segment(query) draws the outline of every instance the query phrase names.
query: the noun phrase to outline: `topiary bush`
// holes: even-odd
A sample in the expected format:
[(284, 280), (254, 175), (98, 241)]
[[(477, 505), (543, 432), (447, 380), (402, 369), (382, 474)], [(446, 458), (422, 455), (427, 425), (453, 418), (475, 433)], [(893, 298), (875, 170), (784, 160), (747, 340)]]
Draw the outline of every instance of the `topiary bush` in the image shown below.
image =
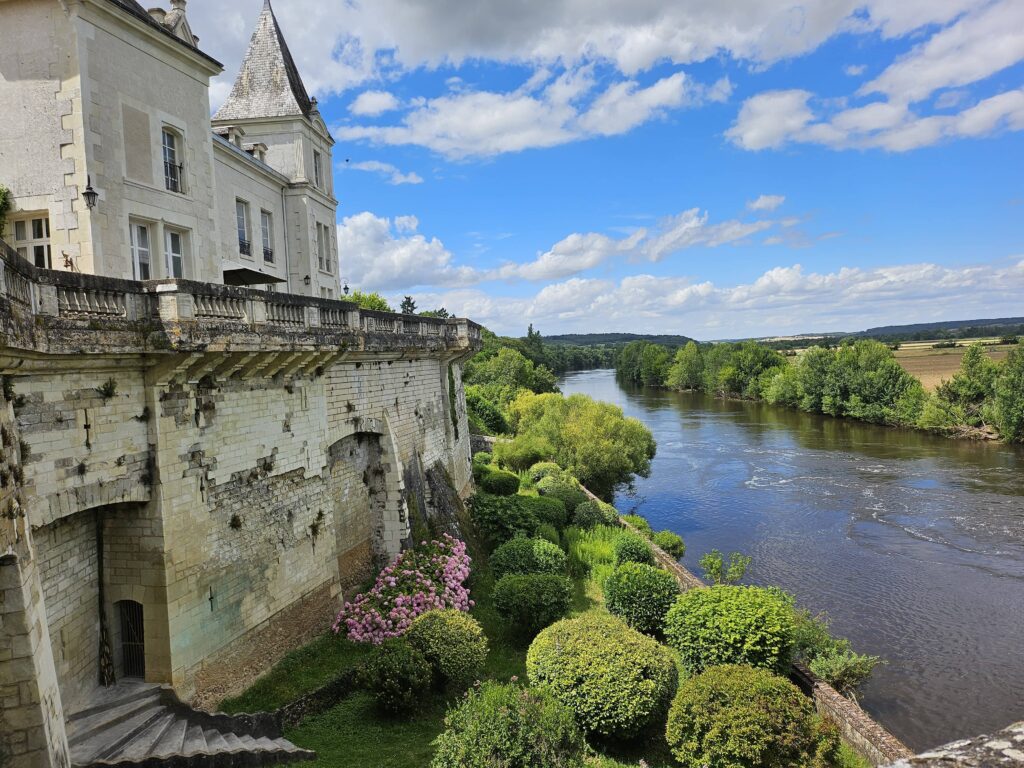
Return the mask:
[(431, 666), (423, 654), (402, 637), (387, 640), (378, 646), (361, 670), (359, 678), (362, 685), (372, 696), (380, 709), (391, 714), (399, 714), (412, 711), (428, 694), (432, 680)]
[(516, 537), (497, 547), (491, 556), (490, 562), (492, 571), (496, 580), (508, 574), (548, 573), (564, 575), (567, 567), (567, 558), (565, 553), (559, 546), (541, 538)]
[(527, 435), (520, 435), (511, 441), (496, 443), (494, 450), (494, 458), (500, 466), (516, 472), (526, 471), (532, 466), (551, 457), (556, 450), (547, 439), (539, 436)]
[(542, 523), (537, 528), (535, 532), (535, 536), (550, 542), (562, 548), (562, 540), (558, 529), (553, 525), (546, 523)]
[(414, 620), (406, 635), (409, 643), (425, 657), (433, 672), (434, 681), (440, 686), (464, 687), (477, 678), (485, 663), (488, 651), (487, 639), (479, 623), (464, 612), (449, 609), (428, 611)]
[(548, 475), (537, 482), (537, 490), (540, 495), (559, 499), (564, 503), (567, 512), (571, 514), (579, 504), (586, 502), (588, 498), (575, 479), (567, 475)]
[(531, 479), (535, 483), (548, 476), (558, 476), (563, 474), (563, 469), (556, 463), (548, 461), (543, 461), (533, 465), (529, 469), (529, 475)]
[(482, 474), (478, 480), (481, 490), (487, 493), (503, 496), (510, 496), (514, 495), (518, 492), (520, 485), (520, 481), (518, 475), (504, 470), (497, 469), (493, 469)]
[(653, 534), (652, 539), (653, 543), (668, 554), (678, 560), (682, 558), (685, 554), (686, 548), (685, 543), (681, 536), (669, 530), (664, 530)]
[(469, 502), (470, 515), (475, 525), (493, 547), (518, 535), (530, 535), (536, 530), (540, 522), (532, 508), (522, 504), (520, 500), (528, 497), (510, 496), (499, 496), (483, 493), (476, 493)]
[(622, 520), (630, 525), (638, 531), (642, 535), (650, 539), (653, 534), (652, 528), (646, 518), (636, 514), (629, 514), (622, 516)]
[(516, 633), (527, 638), (532, 638), (545, 627), (566, 615), (570, 608), (572, 588), (569, 579), (565, 576), (553, 574), (520, 574), (510, 573), (499, 579), (493, 589), (492, 598), (496, 612), (508, 622)]
[(576, 506), (573, 514), (572, 523), (579, 528), (589, 529), (596, 525), (618, 525), (618, 514), (614, 507), (603, 502), (588, 500)]
[(558, 699), (572, 710), (583, 730), (601, 737), (628, 739), (638, 736), (664, 716), (677, 686), (677, 670), (670, 651), (652, 639), (630, 628), (618, 618), (604, 613), (593, 612), (571, 619), (562, 620), (541, 631), (528, 649), (526, 665), (530, 684), (548, 687)]
[(481, 451), (472, 455), (472, 462), (475, 467), (476, 465), (484, 466), (492, 464), (492, 456), (491, 452)]
[(616, 567), (603, 586), (606, 607), (612, 614), (621, 618), (632, 628), (651, 636), (660, 636), (663, 630), (666, 613), (679, 595), (679, 586), (674, 577), (665, 571), (649, 565), (633, 562), (626, 562)]
[(765, 670), (742, 665), (713, 666), (681, 684), (668, 716), (666, 739), (676, 760), (683, 766), (698, 768), (704, 766), (778, 768), (805, 766), (809, 768), (825, 768), (835, 764), (840, 741), (834, 727), (828, 726), (815, 714), (812, 701), (790, 682)]
[(615, 545), (615, 564), (620, 565), (626, 562), (633, 562), (654, 565), (655, 560), (653, 551), (645, 538), (638, 534), (628, 531), (618, 539)]
[(522, 496), (517, 499), (518, 503), (536, 517), (541, 524), (546, 523), (560, 529), (566, 526), (568, 519), (565, 504), (557, 498), (538, 496)]
[(570, 710), (547, 691), (488, 681), (475, 690), (471, 690), (459, 706), (450, 710), (445, 719), (445, 729), (435, 742), (436, 750), (430, 768), (582, 768), (587, 747), (583, 735)]
[(794, 638), (793, 614), (788, 600), (776, 590), (745, 586), (720, 585), (707, 588), (692, 589), (681, 595), (667, 613), (665, 621), (665, 635), (668, 643), (679, 652), (684, 666), (695, 675), (708, 667), (723, 664), (746, 664), (785, 673), (792, 657)]

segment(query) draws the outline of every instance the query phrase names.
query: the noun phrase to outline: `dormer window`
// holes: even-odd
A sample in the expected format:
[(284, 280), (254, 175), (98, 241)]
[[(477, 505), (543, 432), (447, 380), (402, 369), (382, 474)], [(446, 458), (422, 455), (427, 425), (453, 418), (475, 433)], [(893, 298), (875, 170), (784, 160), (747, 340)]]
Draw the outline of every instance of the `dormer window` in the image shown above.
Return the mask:
[(314, 180), (315, 186), (319, 189), (323, 189), (323, 174), (321, 153), (317, 150), (313, 150), (313, 160)]
[(167, 190), (177, 193), (183, 193), (183, 165), (181, 161), (182, 155), (182, 143), (179, 135), (165, 127), (162, 131), (162, 145), (165, 185)]

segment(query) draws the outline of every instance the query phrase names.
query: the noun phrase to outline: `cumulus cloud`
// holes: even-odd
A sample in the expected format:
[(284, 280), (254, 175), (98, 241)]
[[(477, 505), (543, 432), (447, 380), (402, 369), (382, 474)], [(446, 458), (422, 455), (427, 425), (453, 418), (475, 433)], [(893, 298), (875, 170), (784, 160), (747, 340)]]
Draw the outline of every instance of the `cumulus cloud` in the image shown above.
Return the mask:
[(773, 211), (784, 203), (786, 196), (778, 195), (767, 195), (763, 194), (754, 200), (747, 203), (747, 209), (757, 211)]
[(378, 116), (386, 112), (397, 109), (400, 105), (398, 100), (391, 92), (375, 90), (369, 90), (361, 93), (357, 96), (349, 107), (349, 111), (353, 114), (361, 116)]
[(862, 75), (867, 69), (866, 65), (846, 65), (843, 70), (845, 74), (852, 77), (856, 77)]
[(403, 173), (395, 166), (391, 164), (379, 161), (364, 161), (356, 163), (350, 163), (345, 167), (355, 170), (377, 173), (385, 177), (391, 185), (414, 184), (419, 184), (423, 182), (423, 178), (414, 172)]
[(799, 264), (771, 268), (749, 283), (719, 286), (710, 282), (643, 274), (631, 276), (618, 281), (574, 279), (548, 285), (532, 297), (496, 297), (473, 288), (432, 294), (428, 302), (442, 304), (460, 315), (471, 316), (500, 333), (520, 333), (530, 321), (547, 333), (621, 330), (627, 328), (641, 332), (679, 332), (705, 339), (721, 335), (720, 328), (728, 326), (730, 336), (807, 332), (818, 330), (859, 330), (867, 325), (935, 320), (942, 307), (954, 302), (967, 313), (1013, 313), (1024, 290), (1024, 261), (1018, 258), (1008, 262), (950, 266), (927, 263), (885, 266), (869, 269), (843, 268), (827, 273), (808, 272)]

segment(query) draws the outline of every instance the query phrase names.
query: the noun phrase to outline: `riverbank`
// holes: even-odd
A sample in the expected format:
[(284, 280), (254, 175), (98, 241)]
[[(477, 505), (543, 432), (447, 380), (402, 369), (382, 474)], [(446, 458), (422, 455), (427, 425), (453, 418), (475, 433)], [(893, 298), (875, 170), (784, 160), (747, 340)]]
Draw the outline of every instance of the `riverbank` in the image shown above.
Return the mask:
[(1024, 614), (1024, 533), (1019, 512), (1024, 506), (1024, 449), (1006, 444), (952, 441), (917, 431), (897, 430), (746, 401), (724, 401), (701, 395), (626, 386), (608, 369), (575, 374), (559, 381), (565, 394), (581, 393), (616, 404), (651, 428), (659, 447), (648, 478), (637, 478), (633, 490), (618, 493), (615, 504), (624, 512), (639, 510), (657, 528), (669, 528), (687, 539), (689, 563), (712, 549), (743, 552), (755, 558), (748, 578), (756, 584), (776, 584), (797, 595), (808, 609), (830, 613), (836, 633), (848, 637), (858, 650), (888, 659), (862, 690), (861, 705), (914, 749), (925, 749), (949, 739), (996, 731), (1024, 714), (1024, 668), (1018, 663), (1019, 616)]

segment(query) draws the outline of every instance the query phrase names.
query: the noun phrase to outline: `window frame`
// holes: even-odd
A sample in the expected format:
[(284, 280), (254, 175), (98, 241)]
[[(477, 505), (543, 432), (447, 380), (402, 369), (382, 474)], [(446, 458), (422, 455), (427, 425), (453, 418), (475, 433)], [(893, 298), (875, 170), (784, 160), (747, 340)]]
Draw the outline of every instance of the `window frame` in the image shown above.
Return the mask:
[[(152, 226), (150, 222), (133, 219), (129, 219), (129, 241), (131, 253), (133, 272), (133, 279), (141, 281), (154, 279), (153, 268), (153, 247)], [(136, 235), (143, 230), (146, 234), (146, 247), (141, 245)], [(143, 276), (143, 264), (149, 275)], [(146, 256), (145, 261), (141, 258), (144, 251)]]
[[(188, 247), (188, 235), (187, 231), (171, 227), (164, 227), (165, 238), (164, 249), (166, 277), (183, 280), (186, 276), (186, 267)], [(173, 237), (178, 237), (179, 249), (176, 255), (172, 247), (172, 241)], [(175, 274), (175, 260), (177, 262), (179, 274)]]
[(236, 232), (240, 254), (251, 258), (252, 251), (251, 244), (251, 216), (249, 202), (241, 198), (236, 198)]
[[(184, 173), (184, 140), (181, 132), (167, 125), (162, 125), (161, 130), (161, 156), (163, 165), (165, 189), (176, 194), (185, 194)], [(171, 146), (167, 142), (168, 137), (171, 141)], [(171, 154), (169, 159), (169, 149)]]
[(261, 209), (260, 214), (260, 227), (263, 251), (263, 259), (265, 263), (274, 264), (273, 233), (273, 219), (272, 212), (265, 209)]
[(12, 226), (12, 240), (11, 245), (20, 256), (37, 267), (43, 269), (52, 269), (52, 259), (51, 232), (48, 212), (38, 212), (25, 214), (10, 222)]
[(316, 149), (313, 149), (313, 159), (314, 183), (317, 188), (322, 190), (324, 189), (323, 176), (323, 168), (322, 155), (320, 151)]

